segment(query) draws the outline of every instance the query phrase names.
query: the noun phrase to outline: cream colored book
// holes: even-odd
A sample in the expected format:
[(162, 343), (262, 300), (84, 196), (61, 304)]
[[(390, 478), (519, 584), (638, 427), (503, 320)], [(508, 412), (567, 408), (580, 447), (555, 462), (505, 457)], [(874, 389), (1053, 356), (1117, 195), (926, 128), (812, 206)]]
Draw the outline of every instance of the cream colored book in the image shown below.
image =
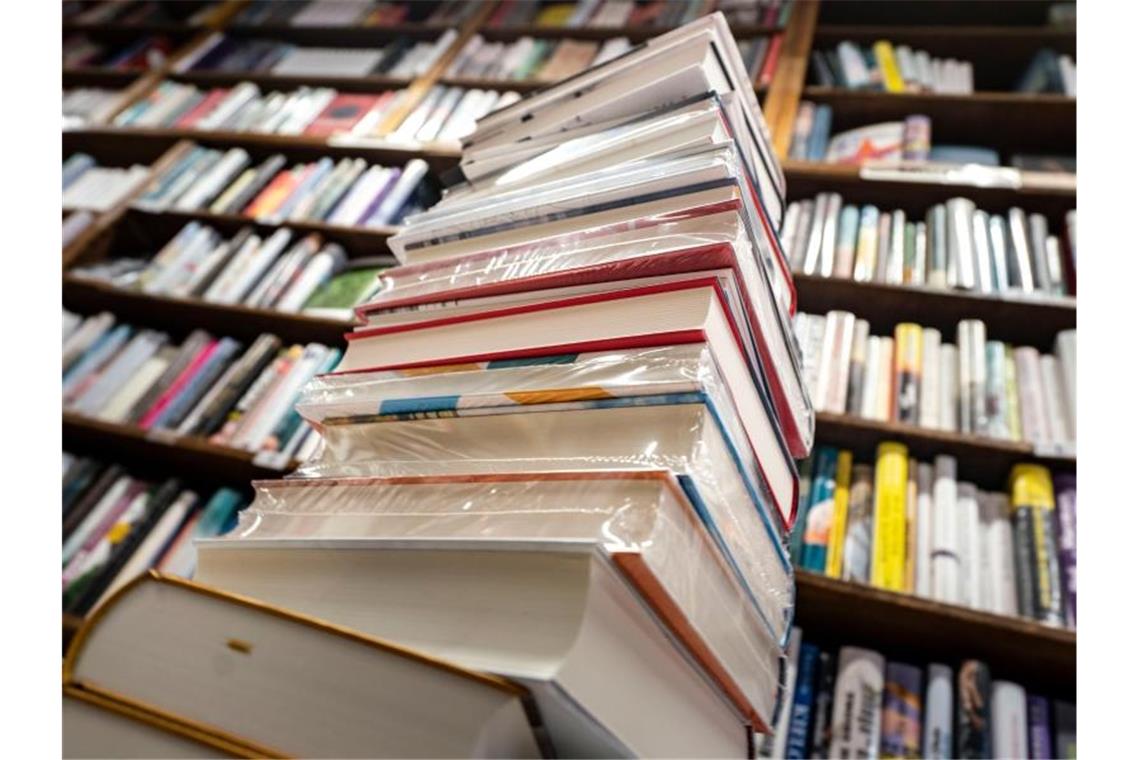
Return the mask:
[(895, 343), (892, 338), (880, 335), (878, 356), (879, 364), (873, 420), (890, 421), (893, 416), (893, 395), (894, 357)]
[(310, 757), (539, 757), (540, 749), (523, 704), (530, 696), (522, 687), (501, 678), (480, 674), (406, 647), (230, 593), (151, 572), (120, 590), (92, 615), (77, 634), (64, 662), (65, 682), (91, 692), (127, 701), (269, 750), (266, 755)]
[[(770, 634), (756, 606), (738, 582), (735, 570), (720, 554), (694, 507), (672, 474), (663, 470), (609, 470), (445, 477), (352, 478), (325, 480), (290, 479), (255, 483), (256, 500), (240, 514), (237, 528), (221, 538), (198, 542), (203, 563), (213, 562), (212, 553), (223, 552), (225, 568), (243, 567), (242, 555), (254, 563), (262, 550), (297, 550), (304, 555), (320, 553), (330, 562), (342, 554), (394, 551), (458, 540), (474, 549), (525, 546), (534, 541), (591, 541), (604, 549), (611, 562), (723, 693), (762, 731), (771, 725), (779, 683), (781, 649)], [(228, 588), (242, 579), (214, 575), (213, 582)], [(374, 581), (368, 577), (351, 581), (362, 589)], [(314, 614), (332, 617), (313, 607)]]

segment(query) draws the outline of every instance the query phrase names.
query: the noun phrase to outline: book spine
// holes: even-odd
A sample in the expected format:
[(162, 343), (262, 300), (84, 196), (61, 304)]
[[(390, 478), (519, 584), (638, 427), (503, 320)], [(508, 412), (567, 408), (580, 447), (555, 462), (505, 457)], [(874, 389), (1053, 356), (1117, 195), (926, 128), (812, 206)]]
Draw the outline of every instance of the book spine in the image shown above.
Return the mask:
[(928, 273), (927, 284), (933, 287), (944, 288), (948, 286), (947, 271), (947, 212), (945, 204), (939, 204), (928, 210), (926, 223), (927, 229), (927, 269)]
[(884, 281), (888, 284), (904, 284), (905, 280), (906, 219), (905, 212), (897, 209), (891, 213), (891, 227), (889, 252)]
[(1076, 627), (1077, 557), (1076, 475), (1062, 474), (1054, 478), (1056, 490), (1057, 542), (1064, 597), (1063, 603), (1065, 623), (1070, 627)]
[(935, 600), (950, 603), (962, 603), (962, 565), (958, 535), (957, 507), (956, 461), (953, 457), (942, 455), (935, 458), (934, 466), (933, 509), (931, 539), (931, 595)]
[(773, 724), (773, 732), (761, 737), (758, 756), (762, 758), (785, 758), (791, 719), (791, 704), (793, 700), (803, 631), (798, 627), (793, 627), (790, 634), (785, 657), (783, 659), (782, 676)]
[(896, 397), (894, 389), (894, 358), (895, 348), (893, 338), (882, 336), (879, 340), (879, 360), (880, 364), (877, 374), (878, 383), (874, 419), (882, 421), (888, 421), (894, 418), (894, 408)]
[(939, 430), (955, 431), (959, 429), (959, 366), (958, 347), (952, 343), (943, 343), (940, 348), (939, 417)]
[(875, 587), (896, 591), (903, 591), (905, 586), (906, 534), (907, 448), (900, 444), (891, 442), (879, 443), (876, 460), (874, 504), (874, 535), (870, 582)]
[(867, 364), (867, 347), (869, 335), (869, 323), (865, 320), (856, 320), (854, 324), (848, 372), (847, 397), (844, 404), (844, 411), (850, 414), (860, 415), (861, 407), (864, 390), (864, 381)]
[(826, 316), (819, 375), (819, 409), (835, 413), (844, 413), (846, 406), (852, 345), (855, 329), (855, 315), (849, 312), (831, 311)]
[(791, 715), (785, 756), (791, 760), (808, 758), (812, 714), (815, 698), (816, 672), (820, 652), (818, 647), (808, 642), (801, 642), (794, 695), (791, 705)]
[(880, 758), (916, 758), (920, 756), (922, 737), (922, 672), (916, 667), (900, 663), (892, 662), (886, 664), (881, 721)]
[(915, 424), (919, 422), (919, 406), (923, 361), (923, 331), (920, 325), (912, 323), (900, 323), (895, 327), (894, 348), (894, 380), (895, 388), (894, 421)]
[(922, 757), (932, 760), (950, 760), (953, 756), (954, 747), (953, 736), (953, 715), (954, 705), (953, 672), (949, 666), (935, 663), (928, 666), (926, 684), (926, 695), (924, 707), (924, 721)]
[(1034, 760), (1054, 758), (1049, 716), (1049, 703), (1047, 699), (1039, 695), (1029, 695), (1027, 699), (1028, 725), (1028, 757)]
[(830, 732), (836, 672), (836, 665), (834, 657), (830, 652), (821, 651), (818, 659), (816, 671), (815, 701), (812, 719), (812, 726), (809, 757), (814, 758), (828, 758), (830, 743)]
[(979, 320), (963, 320), (958, 323), (957, 331), (958, 339), (959, 417), (958, 430), (969, 433), (984, 432), (988, 426), (985, 414), (985, 324)]
[(988, 504), (984, 539), (987, 543), (986, 550), (990, 559), (991, 576), (984, 581), (992, 590), (992, 610), (998, 614), (1018, 616), (1017, 577), (1014, 556), (1013, 526), (1010, 520), (1010, 510), (1008, 498), (1004, 493), (987, 494)]
[(858, 415), (864, 418), (871, 419), (875, 417), (878, 389), (880, 361), (880, 338), (876, 336), (870, 336), (867, 341), (865, 366), (863, 374), (862, 392), (857, 411)]
[(870, 465), (860, 464), (852, 466), (852, 482), (849, 497), (846, 534), (843, 538), (842, 579), (865, 583), (869, 581), (874, 513), (873, 469)]
[(914, 586), (913, 591), (916, 595), (926, 598), (932, 598), (932, 585), (934, 498), (934, 483), (935, 477), (933, 465), (926, 463), (918, 463), (915, 468), (915, 485), (916, 491), (914, 517), (915, 548), (914, 557)]
[(888, 283), (887, 274), (889, 261), (891, 256), (892, 244), (892, 219), (891, 214), (884, 212), (879, 215), (877, 237), (877, 248), (875, 256), (875, 268), (872, 281), (880, 283)]
[(916, 460), (909, 459), (907, 469), (906, 512), (906, 555), (904, 573), (904, 592), (910, 594), (915, 592), (918, 543), (918, 495), (917, 472), (918, 464)]
[(927, 228), (925, 222), (920, 221), (914, 224), (915, 233), (914, 250), (914, 268), (912, 274), (911, 284), (920, 285), (925, 285), (927, 276), (926, 271)]
[(918, 418), (917, 422), (920, 426), (931, 429), (938, 429), (940, 425), (940, 399), (941, 391), (940, 384), (941, 336), (938, 330), (926, 327), (922, 332), (922, 359), (921, 382), (919, 389)]
[(1012, 347), (1008, 343), (1005, 347), (1005, 371), (1004, 375), (1006, 384), (1005, 392), (1006, 398), (1007, 426), (1010, 439), (1014, 441), (1020, 441), (1024, 439), (1020, 409), (1018, 376)]
[(1025, 689), (1021, 686), (1007, 681), (995, 680), (992, 684), (991, 699), (992, 721), (992, 747), (995, 757), (1012, 758), (1029, 758), (1028, 735), (1028, 720)]
[(947, 215), (948, 283), (950, 287), (972, 290), (977, 289), (977, 276), (975, 270), (976, 257), (973, 244), (973, 219), (975, 207), (972, 201), (964, 198), (953, 198), (946, 201)]
[(998, 292), (1007, 292), (1011, 287), (1008, 265), (1009, 259), (1009, 245), (1006, 219), (1000, 215), (994, 214), (989, 216), (988, 224), (989, 230), (989, 243), (994, 271), (994, 289)]
[(990, 722), (991, 692), (989, 669), (985, 664), (977, 660), (971, 659), (965, 661), (959, 669), (956, 710), (957, 714), (956, 749), (955, 757), (974, 760), (992, 757), (990, 736), (991, 732)]
[(843, 450), (838, 453), (837, 459), (833, 505), (832, 527), (829, 534), (826, 555), (825, 573), (828, 577), (839, 578), (843, 575), (844, 559), (844, 544), (847, 533), (848, 517), (852, 479), (853, 455), (851, 451)]
[[(818, 268), (818, 274), (825, 277), (833, 277), (839, 221), (842, 203), (841, 196), (837, 193), (828, 193), (827, 202), (820, 242), (820, 252)], [(817, 108), (817, 124), (819, 110)]]
[(826, 557), (832, 523), (834, 491), (835, 493), (838, 452), (834, 447), (821, 447), (817, 453), (814, 477), (812, 483), (812, 493), (804, 530), (802, 550), (799, 563), (803, 568), (816, 572), (823, 572), (826, 565)]
[(872, 47), (875, 60), (882, 77), (884, 88), (887, 92), (898, 93), (905, 92), (906, 88), (905, 83), (900, 74), (892, 45), (886, 41), (876, 41)]
[(1036, 444), (1046, 443), (1049, 439), (1041, 378), (1039, 353), (1033, 347), (1023, 346), (1013, 350), (1018, 392), (1018, 402), (1022, 436), (1023, 440)]
[(984, 384), (985, 415), (987, 422), (987, 434), (995, 438), (1009, 439), (1009, 432), (1005, 370), (1006, 364), (1005, 344), (998, 341), (986, 341), (985, 346), (985, 367)]
[(832, 723), (830, 756), (838, 758), (874, 758), (879, 756), (880, 735), (885, 663), (882, 656), (876, 652), (855, 647), (843, 647), (839, 651)]
[(974, 268), (977, 279), (977, 290), (984, 293), (991, 293), (995, 291), (994, 278), (993, 253), (990, 248), (989, 225), (989, 215), (983, 210), (975, 209), (971, 218), (973, 236)]
[(981, 607), (981, 588), (983, 581), (981, 574), (982, 555), (980, 530), (981, 526), (978, 490), (974, 484), (960, 481), (957, 485), (957, 506), (956, 515), (962, 586), (961, 599), (965, 605), (976, 609)]
[(1009, 259), (1007, 268), (1009, 272), (1011, 287), (1020, 288), (1023, 292), (1030, 293), (1035, 290), (1035, 283), (1030, 245), (1029, 227), (1025, 212), (1016, 206), (1008, 211), (1008, 219), (1011, 242), (1009, 250)]
[(1039, 465), (1018, 464), (1014, 466), (1010, 476), (1010, 503), (1013, 514), (1015, 549), (1018, 567), (1018, 603), (1021, 614), (1051, 625), (1062, 625), (1064, 620), (1061, 596), (1060, 575), (1054, 519), (1055, 504), (1052, 483), (1048, 470)]
[(860, 211), (859, 215), (856, 250), (852, 276), (856, 282), (870, 282), (874, 278), (878, 248), (879, 223), (880, 213), (877, 207), (865, 204)]

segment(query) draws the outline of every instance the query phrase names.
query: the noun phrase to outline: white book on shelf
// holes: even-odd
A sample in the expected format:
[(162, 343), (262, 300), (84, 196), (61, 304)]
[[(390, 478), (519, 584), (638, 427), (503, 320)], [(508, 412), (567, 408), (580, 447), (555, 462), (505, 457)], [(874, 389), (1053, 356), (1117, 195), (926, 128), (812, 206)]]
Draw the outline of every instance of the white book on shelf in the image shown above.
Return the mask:
[(961, 602), (966, 606), (979, 610), (982, 605), (982, 585), (988, 581), (982, 577), (981, 566), (983, 560), (980, 531), (979, 495), (975, 484), (960, 481), (957, 485), (957, 508), (955, 518), (961, 568)]
[(963, 587), (963, 563), (958, 530), (957, 462), (952, 456), (940, 455), (934, 461), (934, 476), (931, 530), (932, 549), (931, 574), (931, 596), (937, 601), (955, 604), (964, 604)]
[(832, 757), (878, 757), (881, 727), (881, 713), (886, 661), (879, 653), (868, 649), (846, 646), (840, 649), (836, 669), (834, 706), (831, 721), (831, 744), (830, 753)]
[(922, 427), (930, 429), (939, 429), (941, 416), (941, 335), (938, 330), (931, 328), (923, 328), (922, 360), (918, 424)]
[(916, 521), (915, 530), (916, 537), (914, 593), (920, 597), (932, 598), (932, 577), (934, 518), (934, 493), (935, 473), (934, 466), (929, 463), (918, 463), (915, 479), (917, 487), (915, 517)]
[(923, 703), (923, 733), (922, 756), (931, 760), (950, 760), (955, 754), (953, 726), (954, 712), (954, 680), (952, 668), (944, 664), (931, 663), (927, 668), (925, 699)]
[(1026, 691), (1021, 685), (1002, 680), (993, 680), (991, 687), (991, 705), (992, 749), (994, 757), (1009, 758), (1015, 760), (1029, 759), (1028, 718)]

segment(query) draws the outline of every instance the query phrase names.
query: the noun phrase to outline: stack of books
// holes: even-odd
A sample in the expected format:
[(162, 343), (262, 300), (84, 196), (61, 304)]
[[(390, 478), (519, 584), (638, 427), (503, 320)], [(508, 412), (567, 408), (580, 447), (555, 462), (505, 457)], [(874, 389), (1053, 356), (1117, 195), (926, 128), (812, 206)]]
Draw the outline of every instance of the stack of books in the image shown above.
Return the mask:
[(781, 712), (777, 732), (762, 748), (761, 758), (817, 757), (1032, 758), (1076, 757), (1076, 709), (1074, 703), (1029, 692), (1020, 684), (991, 677), (988, 663), (970, 658), (955, 665), (931, 663), (918, 666), (863, 647), (842, 646), (837, 651), (814, 644), (798, 627), (794, 629), (788, 653), (789, 677), (794, 684), (794, 697)]
[[(288, 480), (258, 483), (255, 501), (227, 536), (198, 542), (198, 583), (243, 597), (157, 580), (143, 581), (113, 601), (70, 659), (73, 688), (93, 684), (162, 706), (163, 713), (293, 754), (351, 754), (350, 740), (368, 734), (371, 755), (402, 753), (430, 707), (434, 741), (455, 740), (447, 752), (527, 754), (516, 730), (561, 756), (752, 756), (755, 732), (769, 732), (780, 696), (783, 647), (789, 635), (795, 580), (786, 540), (796, 518), (799, 482), (793, 459), (810, 453), (815, 421), (791, 325), (796, 293), (778, 238), (786, 189), (751, 85), (724, 17), (715, 14), (652, 40), (633, 52), (513, 104), (479, 121), (441, 203), (409, 218), (389, 244), (403, 265), (386, 272), (335, 370), (307, 384), (296, 410), (322, 434), (323, 447)], [(391, 710), (349, 697), (370, 671), (344, 647), (334, 670), (325, 663), (328, 636), (293, 645), (256, 622), (266, 603), (421, 657), (405, 681), (366, 679), (373, 700), (399, 698), (406, 721), (390, 722)], [(514, 684), (511, 699), (495, 690), (499, 718), (489, 723), (484, 709), (438, 708), (426, 669), (428, 657)], [(206, 669), (193, 687), (171, 689), (151, 660), (178, 660), (139, 642), (194, 641), (190, 657), (217, 657), (220, 636), (227, 665)], [(276, 673), (281, 709), (253, 687), (262, 653), (295, 664)], [(307, 678), (302, 663), (320, 663), (320, 688), (289, 688)], [(517, 742), (468, 744), (472, 730)], [(173, 636), (193, 609), (206, 623)], [(520, 686), (533, 707), (528, 725), (516, 701)], [(131, 655), (147, 660), (147, 669), (113, 667)], [(240, 698), (258, 715), (225, 706)], [(301, 730), (320, 717), (328, 731)], [(305, 709), (307, 699), (337, 708)]]

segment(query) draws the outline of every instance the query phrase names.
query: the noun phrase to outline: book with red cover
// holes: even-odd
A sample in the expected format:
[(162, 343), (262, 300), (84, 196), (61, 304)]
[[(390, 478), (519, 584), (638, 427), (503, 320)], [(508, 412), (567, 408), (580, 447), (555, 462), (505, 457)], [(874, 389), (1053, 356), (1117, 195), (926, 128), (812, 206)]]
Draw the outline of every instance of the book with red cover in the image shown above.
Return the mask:
[(293, 169), (288, 169), (280, 172), (254, 199), (241, 213), (248, 217), (260, 217), (272, 213), (296, 189), (301, 179)]
[(190, 381), (201, 369), (216, 349), (218, 344), (218, 340), (212, 340), (207, 343), (174, 381), (158, 398), (142, 417), (138, 425), (144, 429), (150, 429), (155, 421), (161, 414), (185, 388)]
[(229, 90), (225, 88), (215, 88), (200, 102), (179, 118), (173, 126), (177, 128), (193, 127), (198, 121), (213, 111), (220, 102), (229, 94)]
[(304, 135), (325, 137), (341, 132), (349, 131), (374, 107), (383, 100), (390, 100), (393, 96), (393, 92), (387, 92), (380, 95), (348, 93), (338, 94), (304, 131)]
[[(479, 312), (429, 319), (416, 323), (359, 329), (346, 335), (347, 349), (335, 374), (544, 356), (555, 354), (612, 350), (693, 343), (707, 343), (725, 374), (734, 403), (753, 411), (742, 416), (754, 424), (760, 421), (751, 415), (764, 415), (777, 432), (781, 429), (774, 412), (767, 408), (769, 397), (764, 381), (757, 381), (747, 360), (748, 352), (720, 278), (707, 272), (698, 272), (678, 281), (514, 305), (498, 305)], [(794, 523), (796, 507), (795, 483), (779, 489), (764, 468), (783, 466), (792, 472), (791, 456), (785, 453), (781, 464), (759, 455), (761, 472), (786, 529)], [(693, 319), (692, 312), (673, 309), (664, 301), (678, 296), (691, 305), (700, 301), (703, 318)], [(755, 438), (749, 434), (755, 449), (772, 438), (757, 430)], [(454, 347), (461, 345), (478, 345), (483, 351), (466, 355)], [(783, 449), (782, 439), (777, 433), (774, 448)], [(789, 475), (780, 482), (797, 480)], [(467, 334), (479, 329), (480, 335)]]
[(761, 69), (757, 84), (762, 87), (769, 86), (772, 82), (779, 59), (779, 55), (783, 40), (783, 34), (775, 34), (771, 38), (764, 62)]

